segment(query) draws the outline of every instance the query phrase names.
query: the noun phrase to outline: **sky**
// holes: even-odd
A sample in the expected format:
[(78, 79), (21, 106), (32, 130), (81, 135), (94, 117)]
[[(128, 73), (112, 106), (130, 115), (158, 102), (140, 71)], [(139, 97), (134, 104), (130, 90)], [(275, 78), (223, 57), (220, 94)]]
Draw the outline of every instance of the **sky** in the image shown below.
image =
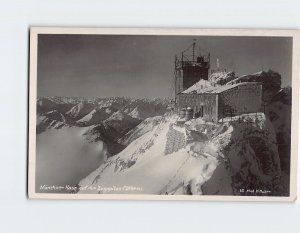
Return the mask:
[(271, 69), (280, 73), (282, 77), (282, 86), (291, 86), (292, 64), (292, 39), (287, 37), (245, 37), (211, 36), (155, 36), (133, 35), (91, 35), (39, 34), (38, 39), (37, 94), (40, 97), (62, 96), (95, 98), (102, 97), (123, 96), (137, 98), (160, 98), (171, 97), (174, 84), (174, 56), (187, 48), (195, 41), (202, 51), (208, 51), (211, 56), (211, 69), (216, 68), (218, 58), (221, 68), (234, 71), (237, 76), (254, 73), (263, 70)]

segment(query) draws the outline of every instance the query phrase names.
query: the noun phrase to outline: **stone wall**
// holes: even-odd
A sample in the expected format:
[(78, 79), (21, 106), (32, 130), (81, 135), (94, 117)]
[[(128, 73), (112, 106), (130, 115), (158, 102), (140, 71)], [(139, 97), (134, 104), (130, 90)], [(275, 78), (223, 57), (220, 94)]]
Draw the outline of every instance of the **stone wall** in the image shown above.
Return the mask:
[(252, 83), (238, 86), (232, 89), (230, 89), (219, 94), (219, 103), (218, 105), (219, 119), (225, 117), (238, 115), (246, 113), (250, 113), (257, 112), (261, 111), (262, 88), (262, 87), (259, 83)]
[(281, 75), (277, 72), (270, 70), (266, 71), (262, 71), (254, 74), (241, 76), (229, 82), (228, 85), (233, 83), (254, 82), (258, 82), (262, 84), (262, 100), (266, 102), (270, 102), (273, 96), (280, 90), (281, 86)]

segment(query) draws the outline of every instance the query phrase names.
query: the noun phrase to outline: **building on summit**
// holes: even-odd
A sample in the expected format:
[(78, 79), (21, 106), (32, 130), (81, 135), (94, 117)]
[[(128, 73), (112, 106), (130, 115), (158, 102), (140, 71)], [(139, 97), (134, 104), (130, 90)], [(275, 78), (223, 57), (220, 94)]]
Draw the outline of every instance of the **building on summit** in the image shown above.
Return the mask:
[[(218, 122), (221, 119), (226, 117), (249, 113), (259, 112), (261, 110), (262, 90), (262, 85), (258, 82), (240, 82), (228, 85), (221, 85), (222, 83), (218, 83), (208, 77), (210, 65), (210, 54), (202, 55), (195, 55), (195, 42), (191, 45), (193, 50), (191, 56), (186, 55), (186, 49), (182, 54), (182, 59), (178, 60), (176, 56), (175, 61), (175, 100), (177, 111), (181, 113), (180, 115), (183, 116), (186, 110), (189, 119), (191, 115), (196, 118), (200, 117), (206, 121)], [(220, 75), (224, 75), (224, 70), (220, 71)], [(230, 72), (230, 78), (233, 79), (232, 73), (234, 72)], [(217, 76), (215, 72), (219, 71), (215, 71), (213, 76)]]
[(216, 122), (225, 117), (234, 116), (247, 113), (251, 113), (260, 111), (261, 107), (261, 103), (262, 85), (256, 82), (245, 82), (231, 85), (215, 86), (207, 87), (196, 89), (192, 87), (182, 92), (177, 95), (178, 101), (178, 109), (189, 108), (193, 109), (194, 117), (198, 118), (199, 117), (203, 118), (203, 120), (209, 121)]

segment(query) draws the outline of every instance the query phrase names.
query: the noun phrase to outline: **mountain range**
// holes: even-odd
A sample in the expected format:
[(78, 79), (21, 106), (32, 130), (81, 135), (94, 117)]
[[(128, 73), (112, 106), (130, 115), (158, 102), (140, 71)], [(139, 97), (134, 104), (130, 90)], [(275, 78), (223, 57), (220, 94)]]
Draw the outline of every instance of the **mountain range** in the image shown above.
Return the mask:
[[(79, 193), (121, 193), (127, 193), (150, 194), (219, 195), (268, 195), (285, 196), (289, 195), (291, 124), (291, 87), (281, 88), (281, 75), (273, 71), (263, 71), (254, 74), (238, 77), (232, 72), (211, 76), (211, 80), (223, 85), (229, 85), (236, 82), (261, 82), (263, 86), (264, 112), (240, 115), (231, 119), (223, 119), (222, 123), (204, 122), (201, 118), (193, 119), (182, 124), (177, 123), (178, 116), (173, 114), (171, 101), (166, 99), (134, 99), (119, 97), (92, 99), (59, 97), (37, 99), (37, 159), (40, 163), (37, 172), (37, 187), (44, 183), (77, 185)], [(59, 172), (53, 174), (54, 164)], [(124, 190), (124, 186), (133, 188)], [(110, 190), (109, 187), (118, 187)], [(98, 189), (92, 187), (103, 187)]]

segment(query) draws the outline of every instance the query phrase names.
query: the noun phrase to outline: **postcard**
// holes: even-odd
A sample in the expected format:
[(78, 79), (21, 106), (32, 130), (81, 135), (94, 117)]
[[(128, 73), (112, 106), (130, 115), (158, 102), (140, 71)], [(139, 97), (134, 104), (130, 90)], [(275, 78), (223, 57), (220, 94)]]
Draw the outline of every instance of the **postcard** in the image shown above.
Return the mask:
[(297, 194), (297, 146), (299, 110), (299, 55), (300, 47), (298, 30), (195, 29), (123, 28), (70, 28), (32, 27), (30, 31), (29, 123), (28, 138), (28, 198), (54, 199), (189, 200), (238, 201), (295, 201)]

